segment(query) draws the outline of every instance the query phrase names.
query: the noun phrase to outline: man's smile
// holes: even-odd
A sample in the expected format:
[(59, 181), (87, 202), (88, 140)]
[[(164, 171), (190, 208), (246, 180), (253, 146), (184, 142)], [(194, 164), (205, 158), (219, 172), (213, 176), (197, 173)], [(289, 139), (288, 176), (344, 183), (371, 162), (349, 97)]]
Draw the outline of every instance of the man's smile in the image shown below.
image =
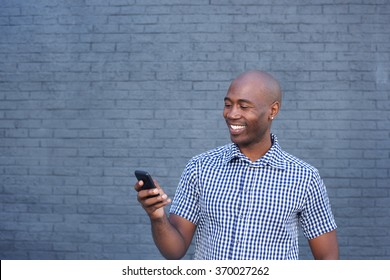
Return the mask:
[(239, 134), (245, 130), (246, 129), (246, 125), (233, 124), (229, 124), (229, 127), (231, 134), (235, 134), (233, 135)]

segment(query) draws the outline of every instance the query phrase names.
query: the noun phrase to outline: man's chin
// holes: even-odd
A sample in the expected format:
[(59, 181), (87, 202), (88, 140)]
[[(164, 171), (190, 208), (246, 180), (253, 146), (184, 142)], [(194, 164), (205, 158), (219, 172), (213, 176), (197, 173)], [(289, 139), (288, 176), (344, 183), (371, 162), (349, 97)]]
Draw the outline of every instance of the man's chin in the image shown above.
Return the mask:
[(244, 141), (246, 140), (242, 139), (242, 137), (231, 135), (230, 134), (230, 138), (233, 143), (240, 147), (242, 146), (244, 147), (246, 142)]

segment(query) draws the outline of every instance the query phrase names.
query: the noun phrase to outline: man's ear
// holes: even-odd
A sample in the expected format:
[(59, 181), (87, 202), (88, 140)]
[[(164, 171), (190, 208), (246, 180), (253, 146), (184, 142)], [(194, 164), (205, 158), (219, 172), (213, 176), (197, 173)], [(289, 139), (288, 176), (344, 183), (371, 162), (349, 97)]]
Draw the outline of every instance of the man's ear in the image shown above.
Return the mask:
[(280, 103), (279, 101), (275, 101), (271, 106), (271, 113), (269, 118), (272, 120), (276, 117), (279, 112), (280, 108)]

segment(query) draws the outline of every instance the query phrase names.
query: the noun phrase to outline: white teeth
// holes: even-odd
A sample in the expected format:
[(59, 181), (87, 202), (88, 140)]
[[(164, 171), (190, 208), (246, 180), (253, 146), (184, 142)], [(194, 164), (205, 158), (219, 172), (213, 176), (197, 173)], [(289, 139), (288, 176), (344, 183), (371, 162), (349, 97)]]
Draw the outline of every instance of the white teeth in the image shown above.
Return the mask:
[(231, 128), (235, 130), (237, 130), (245, 128), (245, 126), (235, 125), (231, 125)]

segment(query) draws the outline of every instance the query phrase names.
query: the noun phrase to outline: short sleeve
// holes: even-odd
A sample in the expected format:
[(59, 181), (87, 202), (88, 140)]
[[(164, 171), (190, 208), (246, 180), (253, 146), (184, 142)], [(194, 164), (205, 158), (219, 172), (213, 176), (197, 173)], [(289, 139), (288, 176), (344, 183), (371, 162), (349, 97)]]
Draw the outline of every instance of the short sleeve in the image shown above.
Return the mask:
[(197, 224), (199, 220), (200, 208), (199, 201), (198, 176), (197, 171), (196, 164), (195, 160), (191, 160), (187, 165), (181, 176), (179, 184), (170, 209), (170, 213), (180, 216), (193, 223)]
[(300, 220), (302, 227), (303, 233), (307, 239), (312, 239), (337, 228), (327, 193), (326, 188), (323, 182), (318, 173), (319, 172), (314, 172), (308, 190), (306, 203), (304, 208), (301, 214)]

